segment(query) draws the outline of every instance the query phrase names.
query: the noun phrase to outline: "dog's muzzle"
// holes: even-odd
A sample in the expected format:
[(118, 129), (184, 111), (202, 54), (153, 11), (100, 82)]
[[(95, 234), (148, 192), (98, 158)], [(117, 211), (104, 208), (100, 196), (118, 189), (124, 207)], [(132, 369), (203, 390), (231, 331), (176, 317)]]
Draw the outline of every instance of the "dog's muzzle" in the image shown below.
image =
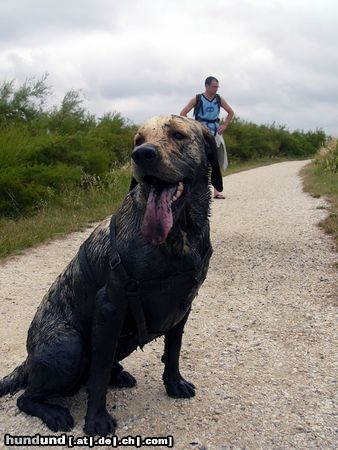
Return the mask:
[(158, 177), (160, 159), (160, 152), (153, 144), (143, 144), (134, 148), (131, 156), (134, 164), (134, 176), (137, 174), (144, 184), (148, 186), (146, 205), (141, 227), (142, 234), (145, 239), (155, 245), (159, 245), (165, 242), (170, 231), (173, 225), (173, 209), (176, 205), (176, 202), (181, 198), (184, 191), (184, 185), (183, 180), (169, 182)]

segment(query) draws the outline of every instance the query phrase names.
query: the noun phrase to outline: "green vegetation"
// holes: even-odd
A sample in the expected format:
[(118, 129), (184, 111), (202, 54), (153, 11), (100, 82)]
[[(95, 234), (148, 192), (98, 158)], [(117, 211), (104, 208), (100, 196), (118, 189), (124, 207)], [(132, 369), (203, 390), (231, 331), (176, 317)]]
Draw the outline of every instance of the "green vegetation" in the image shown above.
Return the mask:
[(0, 86), (0, 217), (15, 218), (36, 212), (53, 198), (56, 202), (72, 189), (87, 189), (87, 179), (98, 176), (103, 184), (108, 179), (110, 171), (125, 164), (129, 158), (135, 126), (131, 125), (117, 113), (107, 114), (98, 120), (82, 107), (83, 101), (79, 92), (69, 91), (65, 96), (60, 106), (47, 110), (44, 106), (50, 91), (43, 79), (37, 82), (31, 79), (15, 91), (13, 82), (3, 82)]
[(103, 183), (99, 178), (95, 177), (88, 179), (86, 189), (65, 189), (62, 195), (50, 198), (32, 215), (21, 216), (14, 219), (0, 218), (0, 259), (24, 249), (38, 244), (53, 237), (59, 237), (70, 232), (84, 229), (94, 222), (109, 216), (116, 208), (128, 191), (130, 183), (130, 169), (117, 169), (111, 171)]
[[(133, 135), (137, 127), (115, 111), (98, 118), (85, 110), (81, 91), (68, 91), (59, 106), (46, 107), (50, 101), (51, 91), (45, 75), (41, 80), (28, 79), (22, 86), (16, 87), (14, 81), (0, 83), (0, 258), (52, 237), (79, 229), (112, 213), (129, 188), (130, 172), (125, 164), (129, 161)], [(228, 129), (225, 138), (231, 164), (226, 173), (242, 170), (288, 159), (307, 158), (315, 153), (324, 143), (326, 136), (321, 130), (306, 133), (298, 131), (291, 132), (280, 126), (257, 125), (236, 118)]]
[(316, 197), (324, 196), (328, 199), (330, 204), (328, 217), (321, 222), (320, 225), (327, 233), (332, 234), (335, 240), (337, 249), (338, 251), (338, 142), (334, 138), (328, 141), (327, 146), (321, 149), (316, 156), (313, 162), (304, 168), (302, 172), (304, 179), (304, 189)]
[(288, 131), (285, 126), (267, 125), (259, 125), (236, 118), (235, 118), (228, 128), (224, 137), (231, 163), (235, 163), (239, 161), (246, 161), (261, 158), (305, 159), (314, 155), (319, 148), (325, 143), (326, 138), (325, 134), (321, 129), (314, 132)]

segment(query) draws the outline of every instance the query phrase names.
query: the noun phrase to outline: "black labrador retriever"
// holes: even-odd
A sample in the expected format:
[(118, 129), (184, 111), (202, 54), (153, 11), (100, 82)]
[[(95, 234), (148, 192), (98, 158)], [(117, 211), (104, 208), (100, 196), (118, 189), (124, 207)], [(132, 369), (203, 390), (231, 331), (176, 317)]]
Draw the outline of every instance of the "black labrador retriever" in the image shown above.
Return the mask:
[(18, 408), (26, 413), (38, 417), (53, 431), (69, 431), (73, 426), (73, 419), (68, 409), (46, 401), (52, 398), (72, 395), (85, 383), (87, 387), (88, 405), (84, 429), (87, 434), (107, 435), (115, 431), (116, 422), (106, 410), (106, 397), (108, 386), (133, 387), (137, 381), (118, 363), (133, 351), (161, 335), (165, 336), (163, 381), (168, 395), (175, 398), (187, 398), (195, 395), (195, 386), (183, 378), (179, 370), (179, 357), (184, 327), (191, 309), (191, 304), (206, 276), (212, 251), (210, 241), (209, 224), (210, 188), (209, 183), (211, 166), (211, 182), (218, 191), (222, 191), (222, 178), (217, 159), (217, 151), (214, 138), (204, 126), (193, 120), (178, 116), (154, 117), (142, 125), (136, 134), (132, 156), (133, 179), (130, 191), (113, 217), (96, 228), (80, 248), (79, 252), (53, 284), (43, 299), (29, 328), (27, 340), (27, 359), (9, 375), (0, 381), (0, 396), (26, 389), (17, 401)]

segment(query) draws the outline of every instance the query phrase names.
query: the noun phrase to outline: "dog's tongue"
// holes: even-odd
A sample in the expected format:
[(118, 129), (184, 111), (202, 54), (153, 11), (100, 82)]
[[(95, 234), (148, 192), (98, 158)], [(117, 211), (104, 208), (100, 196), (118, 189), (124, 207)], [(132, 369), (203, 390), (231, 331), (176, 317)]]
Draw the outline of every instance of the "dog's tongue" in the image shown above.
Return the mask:
[(169, 232), (173, 224), (173, 219), (171, 207), (172, 199), (176, 190), (176, 186), (164, 189), (160, 192), (157, 192), (154, 187), (151, 187), (141, 228), (142, 236), (148, 241), (155, 245), (159, 245), (165, 242)]

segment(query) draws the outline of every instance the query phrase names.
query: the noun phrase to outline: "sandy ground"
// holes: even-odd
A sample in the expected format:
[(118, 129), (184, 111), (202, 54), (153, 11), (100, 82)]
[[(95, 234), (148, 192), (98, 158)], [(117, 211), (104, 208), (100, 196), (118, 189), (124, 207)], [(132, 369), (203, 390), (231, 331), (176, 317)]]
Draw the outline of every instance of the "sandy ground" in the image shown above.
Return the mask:
[[(287, 162), (229, 176), (223, 180), (227, 199), (213, 201), (211, 222), (214, 253), (207, 279), (194, 303), (192, 313), (186, 328), (181, 359), (181, 373), (198, 387), (196, 397), (189, 400), (175, 400), (167, 397), (161, 379), (163, 367), (160, 361), (163, 347), (162, 338), (147, 346), (144, 352), (137, 351), (126, 360), (124, 365), (138, 380), (138, 386), (130, 390), (109, 391), (108, 407), (118, 420), (117, 436), (173, 436), (175, 449), (287, 449), (338, 448), (334, 419), (334, 397), (337, 387), (334, 368), (337, 327), (335, 303), (337, 299), (337, 274), (332, 265), (337, 260), (332, 241), (315, 225), (326, 215), (325, 202), (302, 193), (301, 180), (296, 173), (306, 162)], [(89, 232), (73, 234), (11, 258), (0, 266), (0, 376), (5, 375), (24, 359), (26, 333), (37, 306), (51, 283), (68, 262)], [(16, 435), (52, 434), (39, 420), (21, 413), (16, 406), (17, 395), (0, 399), (0, 446), (3, 445), (5, 433)], [(76, 423), (73, 434), (83, 436), (86, 394), (82, 390), (77, 396), (60, 402), (69, 407)]]

